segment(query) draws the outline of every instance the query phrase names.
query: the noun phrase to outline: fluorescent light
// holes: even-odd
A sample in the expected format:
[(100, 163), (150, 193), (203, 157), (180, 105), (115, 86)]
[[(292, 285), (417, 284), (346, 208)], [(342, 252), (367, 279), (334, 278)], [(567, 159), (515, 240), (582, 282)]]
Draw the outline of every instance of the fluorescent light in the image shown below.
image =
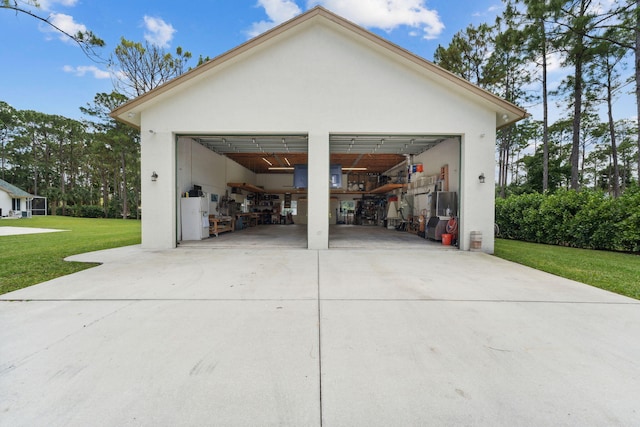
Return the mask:
[(273, 166), (273, 165), (270, 161), (263, 157), (262, 160), (263, 160), (268, 164), (270, 165), (268, 166)]
[(286, 162), (288, 166), (292, 166), (291, 165), (288, 159), (285, 157), (284, 159)]
[(269, 167), (268, 170), (294, 170), (294, 167)]
[(345, 171), (365, 171), (368, 169), (365, 167), (343, 167), (342, 170)]

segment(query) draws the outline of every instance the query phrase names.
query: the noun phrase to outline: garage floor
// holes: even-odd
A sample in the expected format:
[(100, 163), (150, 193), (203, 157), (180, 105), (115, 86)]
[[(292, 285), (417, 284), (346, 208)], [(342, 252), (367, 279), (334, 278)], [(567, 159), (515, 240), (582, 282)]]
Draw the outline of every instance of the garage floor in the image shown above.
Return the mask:
[[(180, 242), (180, 247), (246, 248), (262, 247), (267, 248), (307, 248), (307, 229), (306, 225), (293, 224), (295, 225), (263, 225), (247, 228), (239, 231), (222, 233), (217, 237), (213, 237), (200, 241), (186, 241)], [(367, 249), (387, 248), (408, 249), (445, 249), (441, 243), (424, 239), (410, 233), (397, 231), (375, 226), (331, 225), (329, 232), (330, 238), (329, 247), (346, 249), (350, 248)]]
[(136, 246), (71, 257), (76, 261), (103, 262), (101, 266), (0, 296), (0, 426), (397, 426), (449, 425), (504, 426), (631, 426), (640, 421), (640, 302), (498, 259), (488, 254), (454, 250), (416, 249), (337, 249), (322, 251), (281, 248), (277, 250), (192, 248), (148, 252)]

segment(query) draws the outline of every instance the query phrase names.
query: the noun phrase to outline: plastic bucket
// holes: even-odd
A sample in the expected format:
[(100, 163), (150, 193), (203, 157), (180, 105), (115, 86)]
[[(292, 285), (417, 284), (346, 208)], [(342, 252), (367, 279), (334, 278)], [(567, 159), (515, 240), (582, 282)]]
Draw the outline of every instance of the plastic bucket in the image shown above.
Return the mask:
[(452, 235), (452, 234), (443, 233), (441, 237), (442, 237), (442, 245), (451, 245)]

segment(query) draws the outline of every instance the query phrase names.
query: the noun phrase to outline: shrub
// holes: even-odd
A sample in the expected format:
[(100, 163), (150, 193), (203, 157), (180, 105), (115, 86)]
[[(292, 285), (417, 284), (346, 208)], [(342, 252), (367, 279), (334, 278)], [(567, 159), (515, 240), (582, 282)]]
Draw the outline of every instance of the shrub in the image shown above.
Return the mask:
[(79, 216), (85, 218), (100, 218), (104, 217), (104, 213), (101, 206), (93, 205), (84, 205), (79, 207)]
[(510, 196), (506, 199), (496, 201), (496, 222), (500, 228), (502, 237), (510, 239), (583, 248), (636, 252), (640, 252), (640, 190), (632, 188), (619, 198), (615, 199), (602, 192), (585, 190), (581, 192), (562, 190), (550, 195), (535, 193)]
[(498, 199), (496, 202), (496, 219), (501, 231), (501, 235), (507, 238), (518, 240), (536, 241), (535, 226), (537, 219), (539, 206), (545, 198), (540, 194), (532, 193), (516, 196), (512, 196), (506, 199)]
[(624, 193), (624, 195), (618, 199), (619, 203), (619, 209), (618, 209), (620, 221), (616, 223), (612, 231), (614, 235), (617, 247), (625, 251), (640, 252), (640, 189), (637, 187)]
[[(65, 211), (65, 216), (75, 217), (90, 218), (103, 218), (104, 216), (102, 207), (94, 205), (67, 205)], [(56, 215), (62, 216), (62, 208), (57, 206), (56, 211)]]

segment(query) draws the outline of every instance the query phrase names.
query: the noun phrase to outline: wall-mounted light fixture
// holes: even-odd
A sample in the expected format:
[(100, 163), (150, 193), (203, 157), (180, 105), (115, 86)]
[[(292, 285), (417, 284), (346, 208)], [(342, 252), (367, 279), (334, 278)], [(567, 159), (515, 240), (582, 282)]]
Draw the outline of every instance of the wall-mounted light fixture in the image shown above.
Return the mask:
[(483, 172), (482, 171), (478, 178), (480, 183), (485, 183), (485, 176)]
[(151, 176), (151, 180), (152, 182), (156, 182), (158, 177), (158, 175), (154, 170)]
[(149, 133), (154, 134), (155, 134), (155, 131), (153, 129), (149, 129)]

